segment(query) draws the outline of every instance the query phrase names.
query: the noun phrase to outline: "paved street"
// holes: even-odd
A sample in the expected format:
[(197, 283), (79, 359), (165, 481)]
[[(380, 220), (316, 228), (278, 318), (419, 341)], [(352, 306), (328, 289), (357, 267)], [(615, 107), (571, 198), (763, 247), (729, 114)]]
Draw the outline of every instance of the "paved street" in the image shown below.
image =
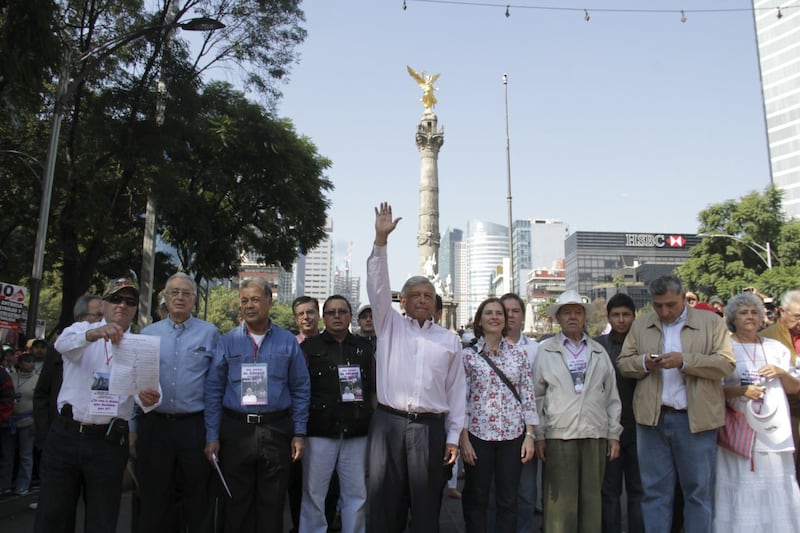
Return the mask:
[[(0, 500), (0, 530), (4, 533), (29, 533), (33, 530), (34, 516), (35, 511), (29, 509), (29, 504), (35, 502), (38, 494), (32, 493), (26, 496)], [(441, 533), (463, 533), (464, 529), (461, 514), (461, 506), (460, 501), (445, 497), (442, 508), (441, 517)], [(131, 492), (123, 493), (120, 518), (117, 529), (117, 533), (130, 533), (131, 509), (132, 503)], [(82, 532), (82, 517), (79, 509), (78, 525), (77, 530)], [(289, 524), (288, 513), (286, 523)]]

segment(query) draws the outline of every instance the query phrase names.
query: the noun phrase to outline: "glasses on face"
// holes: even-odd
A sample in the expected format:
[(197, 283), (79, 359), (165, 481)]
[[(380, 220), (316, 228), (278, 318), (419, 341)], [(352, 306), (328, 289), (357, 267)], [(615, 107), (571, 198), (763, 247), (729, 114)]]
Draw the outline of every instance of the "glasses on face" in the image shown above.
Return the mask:
[(188, 290), (175, 289), (171, 289), (166, 292), (170, 297), (175, 298), (181, 296), (185, 298), (190, 298), (194, 293)]
[(347, 309), (330, 309), (325, 311), (324, 310), (324, 315), (329, 317), (346, 315), (350, 313)]
[(139, 303), (138, 299), (130, 297), (124, 297), (117, 295), (110, 295), (103, 299), (114, 305), (122, 303), (129, 307), (137, 307)]

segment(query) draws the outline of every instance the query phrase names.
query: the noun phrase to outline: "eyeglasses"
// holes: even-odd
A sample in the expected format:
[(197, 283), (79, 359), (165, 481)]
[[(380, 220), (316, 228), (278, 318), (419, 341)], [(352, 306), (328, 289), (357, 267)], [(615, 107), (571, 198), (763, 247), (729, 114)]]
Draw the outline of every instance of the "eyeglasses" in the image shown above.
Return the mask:
[(114, 305), (117, 305), (124, 302), (125, 305), (131, 307), (137, 307), (139, 304), (138, 299), (130, 297), (124, 297), (117, 295), (110, 295), (106, 297), (105, 296), (104, 300)]
[(324, 315), (327, 316), (340, 316), (350, 314), (350, 313), (351, 312), (346, 309), (332, 309), (324, 311)]
[(187, 290), (174, 289), (170, 289), (167, 293), (170, 297), (176, 298), (180, 296), (187, 298), (189, 298), (195, 294), (191, 291)]

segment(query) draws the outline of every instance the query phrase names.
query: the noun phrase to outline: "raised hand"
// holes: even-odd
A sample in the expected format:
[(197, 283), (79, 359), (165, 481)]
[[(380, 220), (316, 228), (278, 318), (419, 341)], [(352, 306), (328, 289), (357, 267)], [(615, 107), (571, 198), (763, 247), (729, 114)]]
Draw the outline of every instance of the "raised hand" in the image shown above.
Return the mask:
[(376, 217), (375, 222), (375, 244), (379, 246), (385, 246), (387, 243), (388, 235), (395, 229), (401, 218), (393, 219), (392, 210), (391, 205), (386, 202), (382, 202), (379, 207), (375, 208), (375, 213)]

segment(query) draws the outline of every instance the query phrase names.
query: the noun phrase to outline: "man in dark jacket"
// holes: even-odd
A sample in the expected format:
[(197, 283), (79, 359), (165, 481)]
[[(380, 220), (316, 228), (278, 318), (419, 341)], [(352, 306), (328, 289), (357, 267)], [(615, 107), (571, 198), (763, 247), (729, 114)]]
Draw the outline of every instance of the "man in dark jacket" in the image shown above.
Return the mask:
[(374, 406), (374, 394), (372, 380), (372, 366), (373, 350), (370, 342), (349, 332), (352, 315), (351, 305), (343, 296), (335, 295), (328, 298), (323, 305), (323, 319), (326, 329), (319, 335), (305, 340), (301, 346), (308, 362), (311, 381), (311, 395), (306, 452), (303, 458), (303, 495), (300, 520), (301, 530), (313, 531), (326, 530), (325, 499), (333, 470), (337, 470), (340, 482), (342, 507), (341, 512), (343, 531), (364, 532), (366, 503), (365, 464), (368, 426)]

